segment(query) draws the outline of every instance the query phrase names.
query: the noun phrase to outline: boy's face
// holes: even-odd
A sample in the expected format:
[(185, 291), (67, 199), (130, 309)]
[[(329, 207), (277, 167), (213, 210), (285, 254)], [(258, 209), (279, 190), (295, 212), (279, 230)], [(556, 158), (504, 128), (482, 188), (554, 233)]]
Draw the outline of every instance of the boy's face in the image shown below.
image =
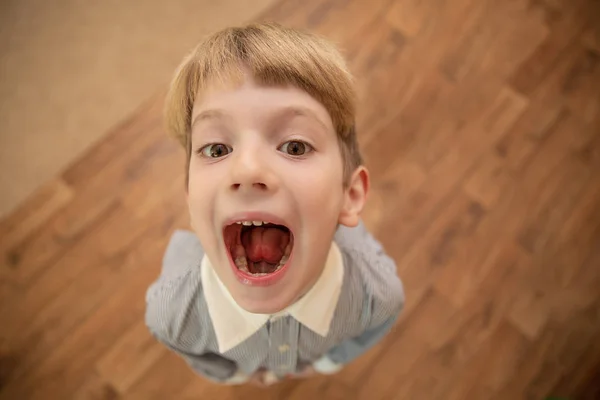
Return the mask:
[[(325, 263), (337, 223), (353, 225), (362, 204), (357, 207), (356, 196), (342, 186), (343, 170), (341, 154), (332, 121), (325, 108), (308, 94), (298, 89), (257, 86), (250, 78), (237, 88), (208, 90), (195, 102), (192, 117), (192, 152), (189, 170), (188, 205), (192, 224), (216, 272), (237, 303), (246, 310), (257, 313), (274, 313), (291, 304), (306, 292), (318, 278)], [(364, 170), (361, 177), (366, 179)]]

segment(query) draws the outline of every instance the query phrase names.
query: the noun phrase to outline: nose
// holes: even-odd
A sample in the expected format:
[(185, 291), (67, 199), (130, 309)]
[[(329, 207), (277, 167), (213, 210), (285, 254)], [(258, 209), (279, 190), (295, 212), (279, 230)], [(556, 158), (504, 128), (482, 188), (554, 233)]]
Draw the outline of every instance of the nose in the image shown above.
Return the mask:
[(231, 189), (235, 191), (250, 192), (270, 192), (277, 190), (277, 180), (275, 172), (272, 168), (267, 157), (256, 149), (247, 148), (235, 151), (232, 155), (231, 176)]

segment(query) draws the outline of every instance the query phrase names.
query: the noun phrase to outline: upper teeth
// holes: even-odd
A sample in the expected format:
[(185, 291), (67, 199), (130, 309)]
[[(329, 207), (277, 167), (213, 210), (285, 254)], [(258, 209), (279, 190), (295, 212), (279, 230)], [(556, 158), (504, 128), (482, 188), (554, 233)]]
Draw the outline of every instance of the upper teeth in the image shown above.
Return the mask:
[(264, 224), (267, 224), (267, 222), (261, 221), (237, 221), (237, 224), (242, 224), (245, 226), (252, 226), (250, 225), (260, 226)]

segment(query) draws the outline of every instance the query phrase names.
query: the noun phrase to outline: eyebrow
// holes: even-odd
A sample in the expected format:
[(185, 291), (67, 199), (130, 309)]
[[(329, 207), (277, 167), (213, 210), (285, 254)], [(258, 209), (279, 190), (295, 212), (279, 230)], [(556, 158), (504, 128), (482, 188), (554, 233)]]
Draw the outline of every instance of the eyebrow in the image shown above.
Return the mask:
[(194, 118), (191, 124), (192, 127), (198, 123), (205, 120), (216, 119), (225, 119), (229, 116), (223, 110), (217, 109), (209, 109), (201, 112), (197, 115)]
[[(291, 119), (297, 116), (305, 117), (319, 124), (326, 132), (329, 128), (325, 122), (312, 110), (306, 107), (300, 106), (288, 106), (277, 110), (271, 117), (272, 120), (282, 120)], [(231, 117), (224, 110), (218, 109), (209, 109), (201, 112), (193, 118), (191, 125), (193, 127), (200, 122), (213, 119), (228, 119)]]
[(323, 128), (327, 131), (329, 129), (325, 123), (319, 117), (314, 111), (308, 108), (300, 106), (290, 106), (281, 109), (277, 111), (275, 118), (280, 119), (290, 119), (296, 116), (306, 117), (316, 122)]

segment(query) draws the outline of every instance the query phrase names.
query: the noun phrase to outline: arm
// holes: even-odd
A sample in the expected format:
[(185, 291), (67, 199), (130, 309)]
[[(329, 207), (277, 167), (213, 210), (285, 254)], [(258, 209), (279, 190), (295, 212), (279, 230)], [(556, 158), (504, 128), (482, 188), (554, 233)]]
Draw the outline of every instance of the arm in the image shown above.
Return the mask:
[(204, 253), (197, 238), (192, 232), (175, 231), (168, 245), (163, 259), (160, 277), (147, 289), (146, 298), (145, 322), (149, 331), (159, 342), (185, 360), (195, 372), (215, 382), (233, 384), (245, 382), (248, 378), (239, 371), (235, 362), (215, 353), (205, 350), (206, 342), (205, 328), (207, 324), (203, 316), (196, 312), (195, 306), (199, 300), (202, 293), (202, 285), (199, 272), (199, 265)]
[(329, 374), (337, 372), (343, 368), (343, 366), (353, 361), (360, 356), (368, 351), (387, 335), (398, 318), (394, 316), (379, 326), (367, 330), (357, 337), (344, 341), (333, 348), (326, 354), (313, 364), (314, 369), (324, 374)]
[(365, 301), (361, 312), (365, 313), (366, 329), (361, 335), (344, 341), (333, 348), (313, 365), (316, 370), (323, 373), (333, 373), (338, 371), (346, 364), (351, 362), (372, 348), (388, 334), (397, 320), (403, 308), (405, 300), (403, 285), (397, 274), (395, 262), (385, 252), (382, 245), (368, 232), (361, 221), (356, 228), (340, 228), (336, 234), (336, 241), (339, 245), (349, 255), (348, 259), (354, 263), (353, 267), (363, 272), (362, 277), (364, 281)]
[(219, 354), (208, 352), (201, 354), (192, 354), (177, 348), (170, 344), (168, 340), (163, 339), (157, 334), (151, 331), (152, 335), (160, 342), (172, 351), (177, 354), (186, 361), (189, 366), (197, 373), (206, 378), (214, 382), (231, 385), (244, 383), (251, 378), (239, 371), (235, 362), (226, 358)]

